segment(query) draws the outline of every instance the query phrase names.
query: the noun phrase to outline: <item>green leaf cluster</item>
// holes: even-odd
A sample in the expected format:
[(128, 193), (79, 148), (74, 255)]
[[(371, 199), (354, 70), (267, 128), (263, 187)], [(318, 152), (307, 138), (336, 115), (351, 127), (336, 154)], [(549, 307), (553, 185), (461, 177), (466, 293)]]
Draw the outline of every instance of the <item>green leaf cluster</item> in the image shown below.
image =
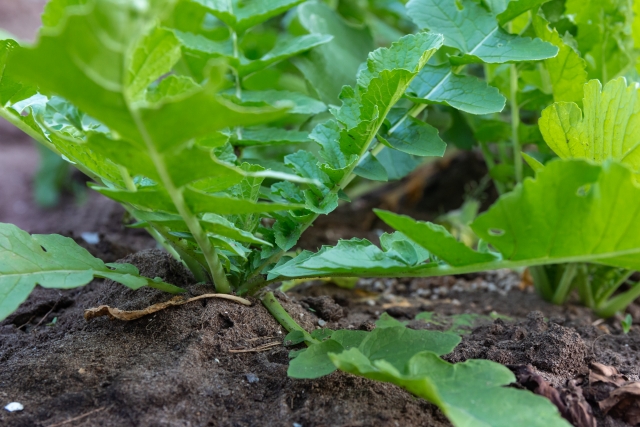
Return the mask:
[(349, 268), (347, 258), (349, 250), (359, 253), (357, 273), (363, 276), (417, 276), (424, 277), (464, 273), (494, 269), (582, 261), (632, 269), (640, 268), (640, 243), (634, 230), (637, 224), (634, 220), (640, 193), (630, 170), (619, 163), (611, 162), (598, 165), (579, 160), (556, 160), (548, 163), (535, 179), (528, 179), (512, 192), (502, 197), (487, 211), (473, 221), (471, 227), (480, 239), (479, 250), (473, 250), (455, 239), (444, 227), (384, 211), (377, 211), (378, 217), (431, 255), (427, 261), (414, 264), (400, 261), (398, 256), (390, 251), (382, 251), (368, 241), (354, 240), (341, 242), (334, 248), (326, 247), (316, 254), (303, 253), (300, 257), (276, 268), (273, 272), (286, 277), (313, 277), (323, 275), (339, 275)]
[[(243, 92), (243, 79), (331, 39), (327, 36), (282, 37), (269, 52), (256, 59), (245, 58), (242, 44), (250, 29), (295, 6), (301, 1), (243, 2), (232, 3), (183, 0), (147, 0), (131, 3), (109, 0), (52, 0), (46, 7), (38, 40), (34, 46), (22, 46), (11, 40), (0, 41), (0, 114), (94, 179), (93, 189), (122, 203), (138, 221), (137, 226), (146, 227), (189, 266), (199, 280), (213, 280), (220, 291), (227, 292), (253, 272), (252, 247), (273, 247), (261, 229), (261, 218), (275, 212), (300, 208), (301, 204), (271, 201), (260, 192), (264, 179), (302, 183), (316, 181), (260, 167), (237, 158), (233, 147), (305, 143), (309, 139), (307, 131), (263, 126), (279, 120), (299, 127), (300, 120), (327, 110), (324, 104), (298, 92), (275, 90)], [(211, 29), (207, 16), (218, 17)], [(229, 50), (214, 50), (212, 46), (231, 46)]]
[(456, 334), (434, 331), (409, 329), (393, 318), (384, 316), (376, 322), (377, 327), (371, 332), (347, 330), (330, 331), (326, 330), (314, 337), (320, 340), (301, 352), (295, 352), (287, 374), (294, 378), (317, 378), (331, 373), (336, 369), (370, 379), (396, 384), (417, 396), (432, 402), (440, 408), (454, 426), (484, 426), (488, 425), (509, 426), (525, 424), (536, 426), (569, 426), (556, 409), (548, 400), (525, 391), (504, 386), (516, 381), (513, 373), (502, 365), (486, 360), (471, 360), (457, 364), (451, 364), (438, 357), (452, 351), (461, 339)]

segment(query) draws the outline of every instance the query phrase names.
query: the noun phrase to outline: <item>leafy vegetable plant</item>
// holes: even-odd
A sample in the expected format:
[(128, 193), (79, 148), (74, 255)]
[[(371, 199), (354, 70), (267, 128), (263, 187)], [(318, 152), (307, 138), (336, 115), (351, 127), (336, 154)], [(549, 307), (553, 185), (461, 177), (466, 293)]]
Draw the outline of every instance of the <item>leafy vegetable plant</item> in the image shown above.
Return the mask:
[[(0, 41), (0, 115), (89, 176), (94, 190), (117, 201), (171, 253), (189, 267), (198, 281), (213, 283), (219, 293), (255, 294), (296, 340), (310, 346), (291, 363), (290, 375), (308, 378), (328, 374), (336, 368), (372, 379), (392, 382), (438, 405), (455, 425), (517, 425), (566, 425), (549, 402), (522, 391), (504, 388), (514, 377), (505, 367), (481, 360), (452, 366), (438, 357), (451, 351), (460, 340), (455, 334), (410, 330), (387, 319), (373, 332), (339, 331), (305, 332), (286, 312), (266, 286), (282, 280), (317, 277), (428, 277), (504, 268), (533, 267), (540, 293), (560, 303), (576, 285), (585, 301), (605, 316), (621, 309), (638, 295), (638, 287), (611, 297), (630, 272), (640, 268), (640, 233), (635, 217), (640, 199), (635, 158), (636, 88), (619, 79), (602, 86), (596, 81), (587, 82), (583, 101), (581, 90), (589, 77), (607, 78), (634, 72), (635, 48), (622, 40), (629, 16), (592, 19), (597, 7), (581, 8), (575, 1), (417, 0), (374, 6), (352, 5), (352, 17), (363, 25), (354, 26), (325, 2), (296, 0), (135, 0), (51, 0), (46, 7), (38, 40), (32, 47), (9, 39)], [(465, 245), (443, 227), (381, 210), (375, 213), (396, 232), (380, 236), (380, 248), (367, 240), (353, 239), (313, 252), (291, 253), (302, 233), (318, 219), (349, 199), (345, 189), (356, 180), (386, 181), (405, 177), (426, 157), (442, 157), (449, 141), (462, 150), (478, 144), (501, 197), (489, 210), (474, 219), (464, 233), (475, 233), (477, 248)], [(182, 292), (172, 285), (141, 277), (130, 264), (104, 264), (62, 236), (31, 236), (10, 224), (0, 224), (0, 320), (7, 316), (25, 300), (36, 285), (66, 289), (86, 284), (94, 277), (109, 278), (130, 287), (151, 286), (171, 292)], [(534, 124), (540, 110), (557, 100), (541, 114), (540, 127)], [(587, 280), (600, 274), (607, 277), (600, 282)]]
[[(454, 425), (479, 426), (483, 425), (508, 426), (524, 424), (536, 426), (566, 426), (571, 425), (558, 416), (556, 411), (545, 399), (522, 390), (503, 387), (515, 381), (513, 373), (502, 365), (486, 360), (469, 360), (463, 363), (451, 364), (437, 356), (451, 352), (461, 339), (453, 333), (410, 329), (390, 317), (383, 317), (377, 323), (377, 328), (373, 332), (343, 330), (339, 331), (322, 330), (322, 338), (303, 351), (295, 354), (289, 368), (289, 375), (295, 378), (318, 378), (337, 369), (367, 378), (393, 383), (436, 404)], [(291, 333), (287, 338), (295, 340), (296, 336)]]

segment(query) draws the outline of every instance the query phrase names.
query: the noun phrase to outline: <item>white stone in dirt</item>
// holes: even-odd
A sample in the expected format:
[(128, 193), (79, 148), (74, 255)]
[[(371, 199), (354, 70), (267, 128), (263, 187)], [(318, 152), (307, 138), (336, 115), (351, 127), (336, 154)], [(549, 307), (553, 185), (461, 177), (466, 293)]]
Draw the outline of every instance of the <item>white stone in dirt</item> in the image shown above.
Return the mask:
[(248, 373), (247, 375), (246, 373), (246, 378), (249, 383), (255, 383), (259, 381), (259, 380), (258, 376), (252, 373)]
[(322, 319), (318, 319), (318, 323), (321, 327), (326, 325), (327, 322)]
[(81, 237), (86, 243), (94, 245), (99, 243), (100, 242), (100, 238), (99, 233), (93, 232), (83, 232), (82, 234), (81, 232)]
[(12, 402), (10, 403), (4, 407), (4, 409), (10, 412), (14, 412), (21, 411), (25, 408), (24, 407), (21, 403), (17, 402)]

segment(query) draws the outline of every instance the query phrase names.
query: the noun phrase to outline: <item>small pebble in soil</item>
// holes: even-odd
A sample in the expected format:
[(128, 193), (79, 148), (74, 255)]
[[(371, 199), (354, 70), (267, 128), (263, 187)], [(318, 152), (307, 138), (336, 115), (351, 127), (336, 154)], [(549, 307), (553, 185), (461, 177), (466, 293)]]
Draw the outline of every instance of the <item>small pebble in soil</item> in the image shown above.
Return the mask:
[(245, 375), (248, 382), (251, 383), (255, 383), (259, 382), (259, 380), (258, 376), (252, 373), (249, 373)]
[(85, 242), (89, 244), (94, 245), (98, 244), (100, 241), (100, 237), (98, 233), (94, 232), (81, 232), (81, 237)]
[(303, 427), (302, 424), (297, 423), (293, 423), (293, 427)]
[(3, 408), (9, 412), (14, 412), (21, 411), (25, 408), (24, 407), (21, 403), (17, 402), (12, 402), (8, 404)]
[(318, 323), (321, 327), (326, 325), (327, 322), (322, 319), (318, 319)]

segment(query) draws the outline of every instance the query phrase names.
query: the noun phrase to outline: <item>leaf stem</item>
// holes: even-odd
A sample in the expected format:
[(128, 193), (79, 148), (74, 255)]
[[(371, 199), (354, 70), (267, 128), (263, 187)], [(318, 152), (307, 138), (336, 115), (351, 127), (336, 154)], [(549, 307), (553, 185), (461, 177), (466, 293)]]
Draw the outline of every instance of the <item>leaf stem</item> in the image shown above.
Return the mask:
[(628, 306), (636, 299), (640, 297), (640, 282), (634, 285), (631, 289), (609, 300), (605, 303), (596, 307), (595, 312), (600, 316), (605, 318), (610, 317), (623, 310)]
[(277, 300), (273, 292), (265, 292), (260, 298), (261, 301), (274, 318), (289, 332), (298, 331), (302, 333), (307, 343), (319, 343), (319, 341), (315, 339), (293, 319)]
[(592, 285), (589, 279), (588, 275), (587, 264), (581, 263), (578, 268), (578, 272), (574, 281), (576, 287), (578, 291), (579, 296), (583, 304), (587, 307), (592, 309), (595, 308), (595, 304), (593, 290)]
[(570, 263), (559, 267), (563, 269), (561, 278), (551, 300), (552, 304), (560, 305), (564, 303), (572, 287), (573, 282), (578, 270), (578, 264), (574, 263)]
[(185, 222), (188, 228), (202, 251), (208, 265), (210, 273), (217, 291), (220, 293), (231, 293), (231, 287), (226, 277), (226, 274), (217, 254), (216, 250), (209, 239), (206, 232), (202, 228), (198, 219), (191, 211), (187, 205), (183, 195), (182, 190), (176, 187), (167, 169), (163, 156), (156, 148), (146, 128), (137, 111), (128, 104), (129, 111), (146, 145), (150, 157), (162, 182), (178, 212)]
[(517, 98), (518, 94), (518, 72), (516, 64), (511, 64), (510, 69), (510, 87), (511, 121), (513, 152), (513, 157), (516, 183), (522, 182), (523, 176), (523, 160), (521, 152), (521, 146), (519, 138), (520, 112)]
[(552, 299), (554, 294), (553, 289), (550, 282), (548, 273), (546, 268), (543, 264), (539, 266), (532, 266), (528, 269), (533, 279), (535, 289), (542, 298), (548, 301)]
[[(482, 154), (486, 164), (488, 170), (491, 171), (495, 166), (495, 162), (493, 158), (493, 155), (490, 150), (487, 143), (479, 141), (480, 150)], [(498, 193), (500, 195), (504, 194), (506, 191), (505, 187), (503, 183), (491, 177), (491, 178)]]
[(615, 282), (612, 286), (609, 287), (606, 291), (599, 295), (595, 299), (595, 305), (599, 306), (609, 299), (613, 293), (629, 279), (633, 273), (633, 270), (621, 270), (625, 273), (621, 273), (619, 278)]
[[(236, 96), (241, 103), (242, 99), (242, 85), (239, 70), (233, 67), (233, 72), (235, 79), (235, 92)], [(234, 29), (230, 28), (231, 36), (233, 47), (233, 55), (239, 65), (240, 63), (240, 58), (237, 33)], [(242, 140), (242, 128), (238, 126), (235, 128), (237, 140)]]

